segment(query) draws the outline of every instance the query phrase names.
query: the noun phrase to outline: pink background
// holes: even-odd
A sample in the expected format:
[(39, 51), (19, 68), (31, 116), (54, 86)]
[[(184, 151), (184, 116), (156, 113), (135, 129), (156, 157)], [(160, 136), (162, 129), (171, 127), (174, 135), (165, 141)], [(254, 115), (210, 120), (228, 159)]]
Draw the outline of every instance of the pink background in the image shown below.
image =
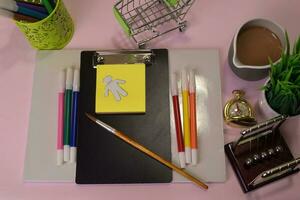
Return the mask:
[[(22, 183), (22, 177), (30, 109), (32, 81), (35, 63), (35, 57), (36, 51), (32, 49), (12, 21), (0, 18), (0, 127), (0, 199), (104, 199), (223, 199), (250, 199), (295, 200), (300, 198), (299, 190), (300, 180), (298, 174), (267, 186), (249, 194), (243, 194), (231, 167), (227, 160), (227, 182), (218, 184), (209, 184), (209, 191), (203, 191), (192, 184), (108, 185), (91, 185), (79, 186), (75, 184), (34, 184)], [(212, 0), (197, 0), (191, 11), (187, 16), (190, 25), (185, 33), (174, 32), (153, 42), (149, 47), (154, 48), (216, 48), (220, 50), (220, 63), (222, 74), (223, 102), (230, 97), (232, 89), (245, 89), (247, 96), (252, 104), (256, 103), (260, 88), (264, 81), (252, 82), (243, 81), (235, 76), (228, 67), (227, 60), (228, 47), (235, 32), (242, 23), (250, 19), (260, 17), (268, 18), (277, 22), (287, 29), (293, 41), (300, 32), (299, 20), (300, 16), (300, 0), (294, 0), (285, 1), (279, 0), (253, 0), (249, 1), (231, 0), (222, 1)], [(76, 30), (73, 38), (67, 48), (113, 49), (127, 48), (135, 48), (134, 44), (126, 38), (113, 16), (112, 9), (113, 1), (107, 0), (65, 0), (65, 3), (73, 18), (76, 26)], [(286, 138), (295, 156), (299, 155), (300, 149), (299, 145), (300, 135), (299, 119), (295, 119), (285, 122)], [(225, 143), (231, 141), (237, 137), (238, 130), (225, 127)]]

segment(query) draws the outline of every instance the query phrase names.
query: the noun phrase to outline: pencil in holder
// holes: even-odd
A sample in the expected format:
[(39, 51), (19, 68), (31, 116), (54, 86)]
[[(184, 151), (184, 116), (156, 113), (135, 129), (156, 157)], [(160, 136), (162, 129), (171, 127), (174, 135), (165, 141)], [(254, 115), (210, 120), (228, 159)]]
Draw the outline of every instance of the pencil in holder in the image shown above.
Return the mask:
[(39, 21), (35, 22), (16, 21), (16, 24), (23, 33), (33, 48), (44, 50), (49, 49), (62, 49), (68, 44), (72, 37), (74, 32), (74, 25), (72, 19), (65, 6), (62, 0), (57, 0), (55, 7), (51, 13), (45, 18)]

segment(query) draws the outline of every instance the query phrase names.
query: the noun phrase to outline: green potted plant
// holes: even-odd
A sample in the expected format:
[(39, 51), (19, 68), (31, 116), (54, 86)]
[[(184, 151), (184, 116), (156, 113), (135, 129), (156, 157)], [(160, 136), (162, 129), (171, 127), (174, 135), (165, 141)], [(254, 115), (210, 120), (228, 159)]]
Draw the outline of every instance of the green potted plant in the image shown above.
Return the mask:
[(264, 115), (268, 117), (272, 117), (279, 114), (282, 114), (290, 116), (296, 116), (300, 114), (300, 36), (297, 40), (294, 45), (292, 53), (290, 50), (290, 45), (289, 38), (287, 33), (285, 33), (286, 37), (286, 44), (287, 42), (286, 50), (282, 52), (280, 61), (275, 64), (270, 60), (271, 68), (269, 78), (263, 88), (262, 96), (259, 102), (259, 105)]

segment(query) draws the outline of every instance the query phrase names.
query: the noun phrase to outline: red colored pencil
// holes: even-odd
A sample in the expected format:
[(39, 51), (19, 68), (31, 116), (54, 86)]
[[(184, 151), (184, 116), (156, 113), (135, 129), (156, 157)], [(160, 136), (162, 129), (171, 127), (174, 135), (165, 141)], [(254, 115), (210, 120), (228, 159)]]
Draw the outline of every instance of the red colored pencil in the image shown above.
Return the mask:
[(179, 102), (178, 93), (177, 78), (176, 74), (172, 74), (174, 75), (171, 78), (171, 92), (173, 103), (174, 118), (176, 130), (177, 147), (179, 159), (180, 167), (183, 168), (185, 167), (185, 149), (183, 140), (182, 129), (180, 114)]

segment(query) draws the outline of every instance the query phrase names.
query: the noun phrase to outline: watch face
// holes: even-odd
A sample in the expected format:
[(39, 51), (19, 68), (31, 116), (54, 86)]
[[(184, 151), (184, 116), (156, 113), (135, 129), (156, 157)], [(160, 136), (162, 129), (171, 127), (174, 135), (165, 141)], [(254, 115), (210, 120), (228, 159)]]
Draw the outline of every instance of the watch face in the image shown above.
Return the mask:
[(246, 117), (251, 115), (250, 112), (249, 106), (245, 102), (241, 101), (236, 101), (234, 102), (233, 102), (231, 106), (229, 108), (229, 113), (228, 113), (230, 117), (235, 118), (242, 117)]
[(242, 98), (244, 94), (244, 92), (239, 90), (235, 90), (233, 91), (234, 97), (226, 103), (223, 111), (224, 118), (227, 124), (236, 127), (236, 126), (241, 127), (248, 127), (257, 124), (256, 120), (255, 119), (254, 113), (251, 106), (246, 100)]

